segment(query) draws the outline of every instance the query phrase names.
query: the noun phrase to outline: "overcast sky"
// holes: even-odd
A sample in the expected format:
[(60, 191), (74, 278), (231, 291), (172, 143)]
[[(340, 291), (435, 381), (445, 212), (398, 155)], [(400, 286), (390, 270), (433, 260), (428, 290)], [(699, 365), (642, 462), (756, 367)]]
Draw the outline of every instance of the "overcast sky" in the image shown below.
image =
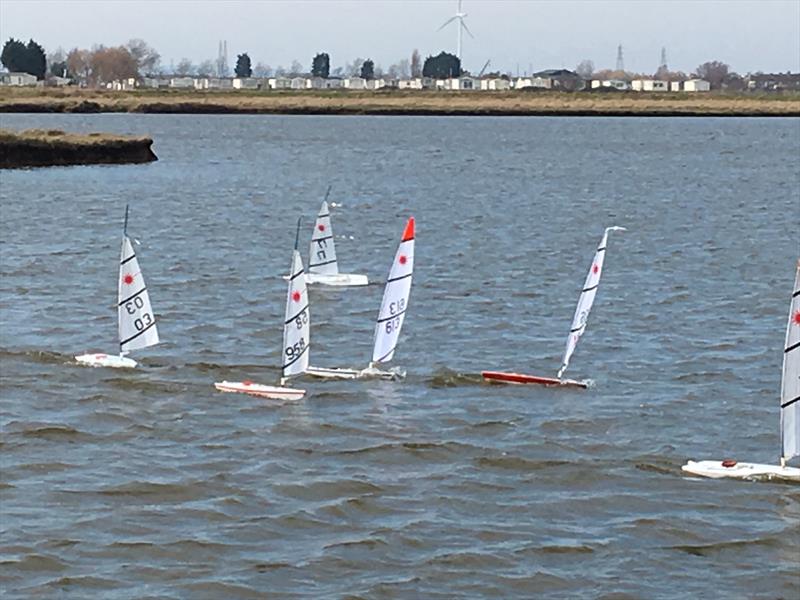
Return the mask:
[[(295, 58), (310, 70), (312, 56), (321, 50), (330, 53), (332, 67), (343, 66), (357, 57), (370, 58), (385, 68), (419, 49), (423, 57), (444, 50), (455, 52), (456, 28), (454, 23), (437, 32), (438, 27), (456, 12), (457, 0), (257, 0), (241, 1), (135, 0), (0, 0), (0, 38), (34, 39), (48, 50), (122, 44), (132, 38), (142, 38), (159, 52), (166, 67), (185, 57), (195, 63), (216, 58), (219, 40), (227, 40), (229, 62), (232, 66), (238, 53), (247, 52), (255, 64), (288, 67)], [(722, 60), (738, 72), (800, 71), (800, 0), (515, 0), (463, 0), (467, 25), (476, 37), (463, 36), (463, 66), (476, 73), (490, 59), (490, 70), (519, 72), (549, 68), (574, 68), (581, 59), (591, 59), (597, 68), (614, 68), (618, 43), (623, 46), (626, 70), (651, 73), (658, 68), (662, 46), (666, 48), (669, 68), (688, 72), (707, 60)]]

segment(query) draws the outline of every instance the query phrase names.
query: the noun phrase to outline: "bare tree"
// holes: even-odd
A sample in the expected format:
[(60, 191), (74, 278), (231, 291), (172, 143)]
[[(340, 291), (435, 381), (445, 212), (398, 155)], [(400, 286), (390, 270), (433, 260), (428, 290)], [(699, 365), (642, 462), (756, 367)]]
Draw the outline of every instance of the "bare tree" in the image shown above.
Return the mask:
[(406, 79), (410, 77), (410, 64), (408, 59), (401, 59), (397, 64), (398, 68), (398, 72), (400, 77)]
[(283, 66), (279, 65), (279, 66), (275, 68), (275, 76), (278, 77), (283, 77), (285, 76), (287, 72), (285, 68)]
[(126, 48), (136, 61), (138, 70), (140, 75), (150, 74), (157, 71), (160, 58), (159, 53), (153, 48), (148, 45), (144, 40), (136, 38), (128, 41)]
[(178, 63), (175, 69), (175, 74), (182, 76), (191, 75), (195, 70), (195, 68), (191, 61), (187, 58), (182, 58)]
[(720, 61), (709, 61), (698, 66), (696, 70), (696, 75), (701, 79), (703, 79), (709, 82), (712, 89), (720, 89), (729, 72), (730, 66)]
[(293, 60), (289, 70), (289, 74), (293, 76), (298, 76), (303, 74), (303, 67), (301, 63), (297, 60)]
[(76, 48), (71, 49), (67, 56), (66, 61), (68, 71), (80, 79), (83, 85), (88, 85), (91, 80), (91, 64), (89, 51)]
[(575, 70), (578, 75), (585, 79), (590, 79), (595, 69), (594, 62), (588, 59), (584, 59), (576, 66)]
[(417, 78), (422, 76), (422, 64), (421, 57), (417, 49), (414, 49), (411, 56), (410, 67), (410, 74), (412, 78)]
[(268, 77), (272, 75), (272, 68), (268, 65), (258, 62), (253, 69), (253, 76), (260, 78)]
[(215, 61), (209, 59), (201, 62), (198, 66), (196, 70), (197, 74), (202, 77), (210, 77), (216, 74), (216, 65)]
[(122, 46), (107, 48), (102, 45), (93, 49), (89, 58), (91, 73), (90, 81), (96, 84), (108, 83), (113, 81), (138, 77), (138, 64), (127, 48)]
[(345, 67), (344, 66), (344, 71), (347, 76), (360, 76), (361, 68), (365, 60), (360, 57), (356, 57), (351, 63), (347, 63)]

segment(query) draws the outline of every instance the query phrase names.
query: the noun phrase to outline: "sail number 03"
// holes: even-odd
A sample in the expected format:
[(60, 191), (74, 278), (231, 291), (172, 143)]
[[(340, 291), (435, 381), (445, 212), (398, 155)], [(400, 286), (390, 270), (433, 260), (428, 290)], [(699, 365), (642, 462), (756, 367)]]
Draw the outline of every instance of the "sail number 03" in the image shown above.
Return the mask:
[[(133, 323), (136, 330), (141, 331), (153, 323), (153, 316), (149, 313), (143, 313), (140, 318), (134, 319)], [(144, 300), (138, 296), (124, 305), (127, 313), (131, 315), (135, 314), (140, 309), (144, 308)]]

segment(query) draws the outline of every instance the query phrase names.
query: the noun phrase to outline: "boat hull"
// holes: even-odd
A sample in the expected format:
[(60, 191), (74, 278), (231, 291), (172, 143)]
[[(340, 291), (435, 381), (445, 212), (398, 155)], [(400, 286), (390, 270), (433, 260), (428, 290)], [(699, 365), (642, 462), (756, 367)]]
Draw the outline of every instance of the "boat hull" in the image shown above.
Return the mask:
[(488, 381), (515, 384), (535, 384), (547, 386), (575, 387), (584, 389), (588, 387), (588, 383), (581, 381), (528, 375), (524, 374), (506, 372), (486, 371), (482, 371), (481, 375)]
[(742, 463), (734, 461), (690, 461), (682, 467), (682, 471), (694, 475), (711, 478), (758, 479), (779, 479), (800, 482), (800, 468), (776, 465), (749, 463)]
[(356, 379), (367, 379), (398, 380), (404, 378), (405, 374), (402, 370), (396, 368), (388, 371), (384, 371), (373, 367), (368, 367), (364, 369), (360, 370), (340, 368), (328, 368), (308, 367), (305, 371), (305, 373), (314, 377), (325, 379), (351, 380)]
[(88, 366), (98, 367), (121, 368), (136, 368), (137, 362), (130, 358), (118, 355), (110, 355), (102, 353), (94, 353), (75, 356), (75, 360), (80, 364)]
[(243, 382), (232, 382), (224, 381), (222, 382), (215, 382), (214, 386), (218, 390), (223, 392), (242, 393), (265, 398), (280, 400), (300, 400), (305, 394), (305, 390), (299, 389), (275, 386), (267, 386), (247, 381)]
[(310, 285), (315, 284), (343, 287), (364, 286), (368, 285), (369, 281), (367, 275), (355, 274), (347, 274), (343, 273), (335, 274), (322, 274), (307, 272), (305, 276), (306, 283)]

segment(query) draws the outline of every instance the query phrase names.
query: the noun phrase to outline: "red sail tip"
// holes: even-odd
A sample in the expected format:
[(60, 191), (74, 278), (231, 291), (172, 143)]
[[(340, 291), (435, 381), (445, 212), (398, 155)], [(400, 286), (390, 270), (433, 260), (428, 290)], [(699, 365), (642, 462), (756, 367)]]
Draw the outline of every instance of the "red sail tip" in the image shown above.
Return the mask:
[(403, 242), (415, 239), (414, 238), (415, 221), (413, 216), (408, 219), (401, 241)]

